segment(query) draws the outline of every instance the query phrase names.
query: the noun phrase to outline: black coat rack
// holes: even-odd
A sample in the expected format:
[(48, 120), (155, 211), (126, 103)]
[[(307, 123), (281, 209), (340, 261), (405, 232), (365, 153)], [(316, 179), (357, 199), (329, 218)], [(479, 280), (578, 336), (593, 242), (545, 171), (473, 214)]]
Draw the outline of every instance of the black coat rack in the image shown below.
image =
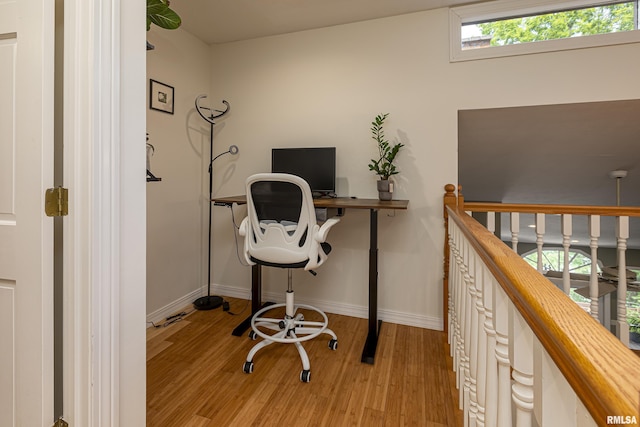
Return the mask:
[[(157, 177), (151, 172), (150, 167), (150, 158), (148, 150), (147, 152), (147, 170), (146, 168), (147, 174), (146, 173), (147, 178), (147, 182), (157, 182), (162, 180), (162, 178)], [(152, 156), (155, 151), (155, 147), (151, 144), (149, 142), (149, 134), (147, 131), (146, 138), (146, 144), (148, 149), (151, 148), (151, 152)]]
[(230, 110), (230, 105), (225, 99), (221, 102), (227, 107), (223, 110), (220, 110), (199, 106), (199, 100), (206, 98), (206, 95), (201, 95), (196, 98), (195, 103), (196, 109), (202, 118), (210, 124), (210, 160), (208, 169), (209, 175), (209, 202), (208, 235), (208, 271), (207, 282), (208, 288), (207, 295), (196, 299), (193, 304), (196, 309), (201, 310), (209, 310), (214, 309), (222, 305), (224, 301), (222, 297), (211, 295), (211, 252), (212, 244), (211, 240), (212, 222), (213, 173), (212, 168), (214, 160), (227, 153), (234, 154), (238, 154), (238, 146), (232, 145), (228, 151), (221, 153), (214, 157), (213, 154), (213, 146), (214, 128), (215, 120), (225, 115)]

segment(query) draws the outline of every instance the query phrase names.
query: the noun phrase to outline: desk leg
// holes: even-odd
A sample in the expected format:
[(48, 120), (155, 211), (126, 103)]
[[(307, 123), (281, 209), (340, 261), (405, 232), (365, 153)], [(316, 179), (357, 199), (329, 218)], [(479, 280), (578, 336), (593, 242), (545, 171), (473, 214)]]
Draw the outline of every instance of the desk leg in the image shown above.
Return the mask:
[(378, 288), (378, 245), (377, 241), (378, 221), (378, 211), (375, 209), (370, 209), (370, 238), (369, 261), (369, 312), (368, 333), (361, 359), (363, 363), (373, 364), (374, 362), (378, 339), (379, 330), (382, 322), (377, 319), (378, 308), (377, 310), (378, 302), (377, 290)]
[(232, 335), (237, 336), (242, 336), (246, 330), (250, 328), (252, 316), (263, 307), (273, 303), (265, 303), (264, 306), (261, 302), (261, 297), (262, 293), (261, 288), (261, 266), (257, 264), (252, 267), (252, 280), (251, 303), (252, 313), (245, 319), (233, 330)]

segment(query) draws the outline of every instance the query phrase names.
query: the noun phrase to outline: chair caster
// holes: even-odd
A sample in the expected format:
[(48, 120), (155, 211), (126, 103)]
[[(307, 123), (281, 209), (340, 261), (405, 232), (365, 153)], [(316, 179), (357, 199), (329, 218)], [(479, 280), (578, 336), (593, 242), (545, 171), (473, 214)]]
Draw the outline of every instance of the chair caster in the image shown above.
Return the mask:
[(248, 335), (249, 339), (253, 340), (257, 340), (258, 336), (255, 332), (256, 331), (251, 330)]
[(338, 347), (338, 343), (337, 339), (331, 339), (328, 344), (328, 347), (332, 350), (336, 351)]
[(251, 362), (248, 361), (244, 363), (243, 370), (245, 373), (250, 374), (253, 372), (254, 364), (255, 363)]
[(305, 383), (311, 382), (310, 381), (310, 370), (302, 370), (300, 374), (300, 380)]

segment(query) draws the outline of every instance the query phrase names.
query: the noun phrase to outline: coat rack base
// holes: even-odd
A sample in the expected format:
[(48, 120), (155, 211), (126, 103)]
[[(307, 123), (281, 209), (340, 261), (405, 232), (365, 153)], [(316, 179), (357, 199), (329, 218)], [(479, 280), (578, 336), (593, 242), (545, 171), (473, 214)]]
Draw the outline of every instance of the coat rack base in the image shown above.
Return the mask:
[(223, 298), (216, 296), (204, 296), (197, 299), (193, 302), (194, 307), (198, 310), (209, 310), (217, 308), (223, 304)]

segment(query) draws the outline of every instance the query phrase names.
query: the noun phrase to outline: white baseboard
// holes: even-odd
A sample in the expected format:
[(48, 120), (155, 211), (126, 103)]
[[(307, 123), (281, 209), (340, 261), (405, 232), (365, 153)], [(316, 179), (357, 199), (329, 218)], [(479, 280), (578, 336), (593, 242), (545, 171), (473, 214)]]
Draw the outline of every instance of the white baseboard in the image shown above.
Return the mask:
[(151, 322), (158, 323), (164, 321), (167, 317), (176, 313), (188, 306), (189, 306), (199, 297), (206, 294), (202, 289), (196, 289), (188, 294), (147, 315), (147, 328), (152, 326)]
[[(400, 324), (434, 330), (443, 330), (443, 319), (426, 316), (383, 309), (378, 309), (378, 318), (384, 322)], [(300, 303), (314, 306), (326, 312), (360, 318), (368, 318), (368, 307), (323, 300), (299, 298), (295, 300)], [(147, 315), (147, 326), (151, 326), (151, 322), (158, 323), (193, 303), (199, 297), (206, 293), (206, 288), (195, 290), (173, 302)], [(251, 296), (251, 290), (228, 286), (212, 284), (212, 294), (249, 300)], [(264, 300), (280, 303), (284, 303), (284, 293), (263, 292)]]
[[(385, 322), (400, 324), (434, 330), (443, 330), (443, 320), (438, 318), (383, 309), (379, 309), (378, 312), (379, 319)], [(360, 318), (368, 318), (368, 307), (324, 300), (308, 299), (296, 297), (296, 301), (302, 304), (312, 305), (326, 312)], [(217, 295), (246, 299), (251, 299), (251, 290), (215, 284), (212, 284), (212, 292)], [(271, 292), (263, 292), (263, 296), (264, 300), (279, 303), (284, 303), (284, 292), (277, 293)]]
[(212, 287), (212, 293), (216, 295), (226, 296), (231, 297), (250, 300), (251, 298), (251, 290), (249, 289), (227, 286), (223, 285), (213, 284)]

